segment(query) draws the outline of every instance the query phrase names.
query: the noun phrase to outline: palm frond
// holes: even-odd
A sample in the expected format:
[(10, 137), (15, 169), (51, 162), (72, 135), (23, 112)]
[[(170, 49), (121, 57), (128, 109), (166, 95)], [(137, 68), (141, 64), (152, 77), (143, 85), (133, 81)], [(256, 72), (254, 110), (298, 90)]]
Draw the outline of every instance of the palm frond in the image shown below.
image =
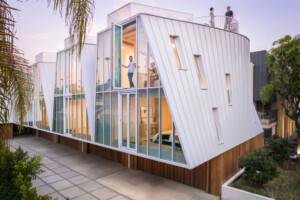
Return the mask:
[(29, 77), (30, 68), (26, 59), (24, 59), (23, 55), (19, 49), (15, 45), (14, 41), (16, 40), (15, 21), (12, 12), (17, 10), (11, 7), (6, 0), (0, 0), (0, 114), (0, 124), (4, 125), (8, 123), (8, 119), (11, 113), (10, 112), (13, 106), (16, 115), (20, 123), (23, 124), (24, 117), (28, 108), (31, 98), (31, 92), (32, 84), (30, 76)]
[(93, 19), (94, 8), (94, 0), (48, 0), (48, 6), (50, 6), (52, 2), (54, 11), (59, 12), (62, 18), (64, 14), (65, 21), (67, 26), (69, 26), (69, 33), (72, 40), (75, 44), (78, 44), (78, 55), (80, 56), (87, 35), (87, 31)]

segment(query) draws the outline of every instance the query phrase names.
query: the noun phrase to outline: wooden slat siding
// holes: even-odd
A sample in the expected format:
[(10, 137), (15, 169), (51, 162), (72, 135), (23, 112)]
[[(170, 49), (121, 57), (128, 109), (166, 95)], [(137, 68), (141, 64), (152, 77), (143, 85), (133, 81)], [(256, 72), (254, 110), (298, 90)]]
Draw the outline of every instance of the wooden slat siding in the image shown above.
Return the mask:
[(52, 138), (53, 134), (45, 132), (39, 130), (39, 137), (41, 137), (47, 140), (52, 141)]
[(128, 166), (128, 154), (109, 149), (102, 147), (91, 144), (87, 144), (87, 149), (88, 153), (104, 158), (110, 160), (121, 163), (122, 164), (125, 166)]
[(73, 139), (61, 136), (60, 135), (59, 143), (70, 147), (74, 149), (76, 149), (80, 151), (81, 151), (80, 141), (75, 140)]
[(6, 139), (13, 139), (13, 124), (7, 124), (5, 128), (4, 125), (0, 125), (0, 136), (1, 138), (4, 132), (3, 131), (6, 127)]

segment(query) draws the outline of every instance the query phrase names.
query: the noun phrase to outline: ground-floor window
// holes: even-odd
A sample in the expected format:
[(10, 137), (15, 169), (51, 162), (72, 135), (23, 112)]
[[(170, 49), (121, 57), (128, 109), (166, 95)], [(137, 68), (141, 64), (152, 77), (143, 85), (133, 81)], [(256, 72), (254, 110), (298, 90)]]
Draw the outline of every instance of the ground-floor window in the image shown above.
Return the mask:
[(186, 163), (185, 159), (179, 138), (178, 132), (176, 128), (168, 105), (167, 98), (161, 86), (156, 88), (152, 88), (138, 89), (134, 91), (126, 91), (122, 90), (102, 93), (97, 93), (96, 97), (95, 118), (95, 142), (119, 148), (125, 148), (132, 151), (153, 157), (160, 158), (166, 160), (182, 163)]

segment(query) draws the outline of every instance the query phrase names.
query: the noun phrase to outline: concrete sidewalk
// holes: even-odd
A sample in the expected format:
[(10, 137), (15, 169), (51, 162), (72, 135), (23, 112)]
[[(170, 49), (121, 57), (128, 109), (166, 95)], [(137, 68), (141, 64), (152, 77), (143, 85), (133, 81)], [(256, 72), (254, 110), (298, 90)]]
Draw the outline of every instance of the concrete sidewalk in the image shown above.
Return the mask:
[(19, 136), (10, 141), (11, 149), (14, 150), (20, 145), (30, 156), (41, 154), (43, 155), (43, 160), (45, 173), (38, 175), (37, 179), (33, 181), (33, 186), (36, 187), (39, 194), (47, 194), (59, 199), (64, 199), (67, 197), (71, 199), (81, 200), (108, 199), (114, 200), (133, 199), (149, 199), (153, 200), (158, 199), (170, 199), (174, 200), (179, 199), (192, 199), (215, 200), (220, 198), (209, 194), (201, 190), (163, 178), (159, 177), (140, 171), (132, 170), (125, 167), (118, 163), (111, 161), (89, 154), (85, 154), (69, 147), (53, 143), (44, 139), (33, 136)]

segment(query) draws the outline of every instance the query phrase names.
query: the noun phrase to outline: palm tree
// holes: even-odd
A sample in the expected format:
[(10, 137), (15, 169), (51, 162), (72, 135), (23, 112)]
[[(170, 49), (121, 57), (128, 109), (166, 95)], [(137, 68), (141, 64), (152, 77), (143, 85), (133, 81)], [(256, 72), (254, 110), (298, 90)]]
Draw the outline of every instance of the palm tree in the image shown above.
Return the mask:
[[(33, 88), (31, 78), (31, 72), (32, 70), (27, 61), (23, 56), (22, 51), (15, 46), (16, 34), (15, 20), (14, 19), (13, 12), (18, 10), (9, 5), (8, 0), (0, 0), (0, 124), (2, 124), (2, 142), (6, 137), (6, 126), (10, 114), (10, 110), (13, 108), (19, 122), (22, 125), (32, 98)], [(94, 6), (94, 0), (47, 0), (49, 6), (53, 5), (53, 10), (61, 15), (61, 17), (65, 19), (66, 24), (69, 28), (69, 33), (74, 43), (78, 43), (78, 55), (80, 56), (83, 45), (86, 38), (87, 29), (93, 18)]]

